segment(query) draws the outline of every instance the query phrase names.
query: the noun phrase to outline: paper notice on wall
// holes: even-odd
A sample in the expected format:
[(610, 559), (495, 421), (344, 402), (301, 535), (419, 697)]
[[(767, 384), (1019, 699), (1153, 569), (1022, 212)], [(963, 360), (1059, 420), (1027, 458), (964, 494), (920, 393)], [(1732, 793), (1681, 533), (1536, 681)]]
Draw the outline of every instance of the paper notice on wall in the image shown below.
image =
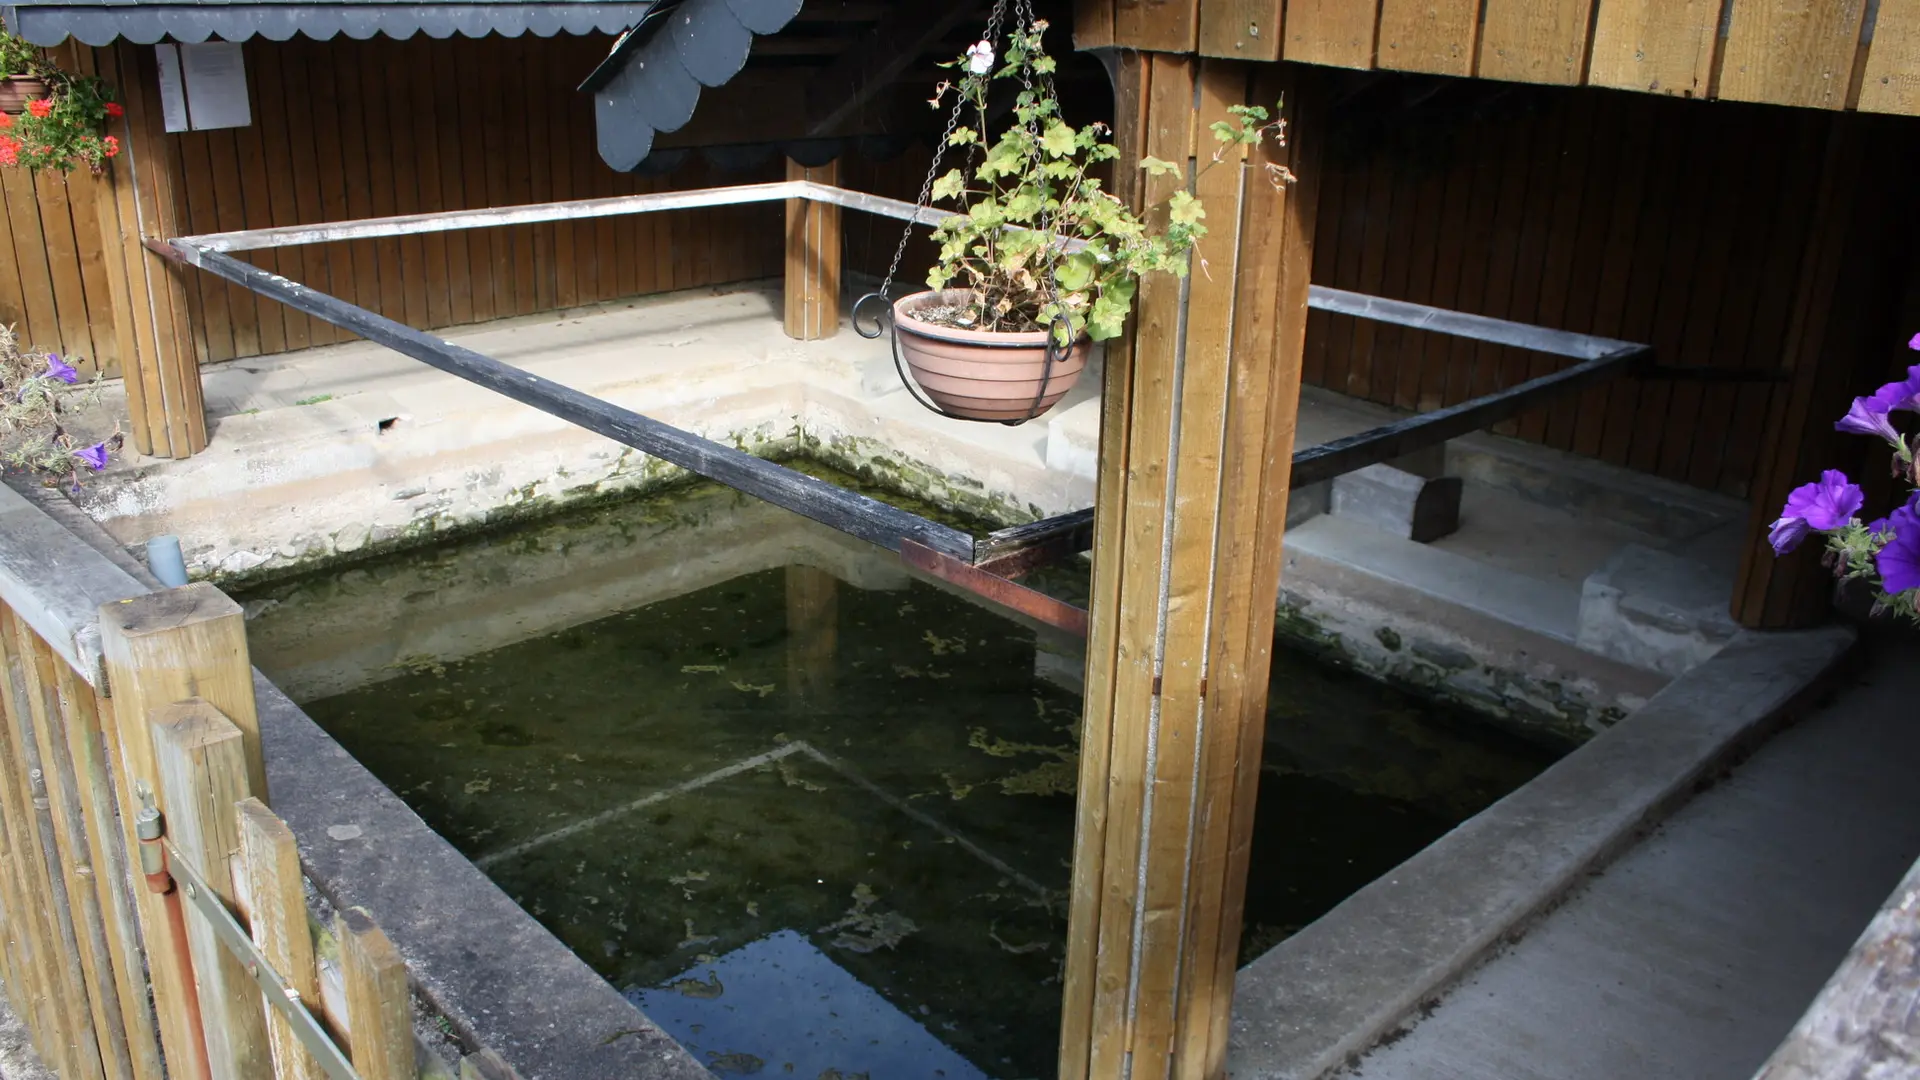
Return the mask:
[(165, 131), (170, 133), (190, 130), (189, 117), (179, 55), (178, 46), (171, 44), (160, 44), (155, 46), (159, 80), (160, 99)]
[(251, 117), (242, 46), (236, 42), (209, 42), (178, 45), (191, 127), (196, 130), (250, 126)]

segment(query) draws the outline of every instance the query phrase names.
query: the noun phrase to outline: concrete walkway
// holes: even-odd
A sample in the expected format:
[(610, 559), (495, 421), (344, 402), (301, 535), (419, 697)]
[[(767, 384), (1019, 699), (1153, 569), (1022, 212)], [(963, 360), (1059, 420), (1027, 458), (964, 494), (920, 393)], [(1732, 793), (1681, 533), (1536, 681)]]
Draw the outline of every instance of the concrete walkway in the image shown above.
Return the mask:
[(1355, 1080), (1747, 1080), (1794, 1025), (1920, 851), (1920, 784), (1914, 781), (1920, 738), (1920, 644), (1910, 638), (1871, 645), (1871, 664), (1828, 704), (1770, 742), (1571, 897), (1554, 913), (1447, 995), (1406, 1033), (1372, 1052), (1345, 1075)]

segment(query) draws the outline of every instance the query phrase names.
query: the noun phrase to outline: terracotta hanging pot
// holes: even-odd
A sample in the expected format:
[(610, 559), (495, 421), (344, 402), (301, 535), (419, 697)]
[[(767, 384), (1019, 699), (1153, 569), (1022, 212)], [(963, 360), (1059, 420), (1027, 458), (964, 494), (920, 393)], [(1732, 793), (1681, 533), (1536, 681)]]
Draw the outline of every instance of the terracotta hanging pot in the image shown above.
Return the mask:
[(11, 114), (25, 113), (29, 101), (49, 96), (50, 89), (46, 81), (38, 76), (24, 75), (14, 75), (0, 79), (0, 112)]
[(1050, 410), (1072, 387), (1085, 367), (1092, 343), (1082, 336), (1047, 369), (1047, 331), (993, 332), (960, 329), (921, 320), (915, 314), (925, 308), (968, 304), (973, 294), (963, 289), (920, 293), (901, 297), (893, 306), (897, 347), (918, 386), (944, 414), (956, 418), (1017, 424)]

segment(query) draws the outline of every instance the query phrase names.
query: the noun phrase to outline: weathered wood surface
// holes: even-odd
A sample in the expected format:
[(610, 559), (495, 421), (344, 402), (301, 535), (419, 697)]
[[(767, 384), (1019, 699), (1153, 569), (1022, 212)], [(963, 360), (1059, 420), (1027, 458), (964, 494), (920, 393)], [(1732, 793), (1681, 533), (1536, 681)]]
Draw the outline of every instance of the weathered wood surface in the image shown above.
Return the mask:
[[(1131, 339), (1110, 346), (1095, 528), (1095, 631), (1090, 642), (1059, 1075), (1066, 1080), (1144, 1073), (1184, 1080), (1222, 1076), (1265, 702), (1268, 651), (1288, 488), (1282, 472), (1291, 451), (1312, 239), (1313, 182), (1284, 188), (1266, 182), (1265, 163), (1285, 163), (1304, 178), (1313, 172), (1304, 150), (1321, 131), (1313, 74), (1299, 67), (1281, 77), (1240, 63), (1149, 54), (1121, 59), (1124, 151), (1192, 160), (1192, 136), (1256, 93), (1269, 101), (1284, 91), (1295, 123), (1292, 146), (1263, 148), (1253, 162), (1233, 155), (1192, 182), (1208, 201), (1213, 227), (1195, 255), (1211, 268), (1188, 283), (1144, 280)], [(1155, 208), (1180, 180), (1156, 176), (1126, 193)]]
[(1754, 1080), (1873, 1080), (1920, 1075), (1920, 863), (1915, 864), (1879, 911), (1810, 1008)]
[[(783, 319), (786, 335), (797, 340), (816, 340), (833, 337), (840, 329), (841, 262), (844, 248), (841, 227), (842, 212), (840, 206), (797, 197), (786, 201), (786, 259), (783, 280)], [(839, 181), (840, 163), (836, 161), (815, 168), (788, 160), (787, 179), (833, 186)]]
[[(238, 904), (233, 858), (241, 847), (235, 804), (251, 796), (242, 730), (205, 700), (190, 699), (153, 712), (151, 726), (157, 788), (165, 797), (166, 838), (230, 910)], [(205, 918), (189, 915), (187, 928), (201, 1015), (213, 1080), (251, 1080), (273, 1075), (273, 1062), (260, 992), (242, 960), (227, 949)]]
[(1868, 0), (1557, 0), (1294, 0), (1283, 6), (1275, 0), (1077, 0), (1074, 23), (1077, 48), (1113, 46), (1237, 59), (1282, 59), (1342, 67), (1413, 71), (1545, 84), (1605, 86), (1657, 94), (1920, 115), (1914, 70), (1916, 7), (1912, 0), (1883, 0), (1873, 33), (1863, 40), (1862, 23)]
[[(321, 1001), (318, 971), (296, 841), (290, 829), (258, 799), (242, 800), (237, 807), (242, 859), (246, 874), (250, 929), (254, 943), (308, 1010), (317, 1013)], [(267, 1017), (275, 1080), (322, 1080), (325, 1074), (316, 1060), (300, 1043), (289, 1021), (275, 1011)]]
[(60, 659), (96, 688), (105, 688), (99, 629), (99, 609), (103, 604), (146, 593), (146, 589), (101, 554), (73, 542), (70, 533), (33, 503), (4, 484), (0, 484), (0, 598), (55, 650)]

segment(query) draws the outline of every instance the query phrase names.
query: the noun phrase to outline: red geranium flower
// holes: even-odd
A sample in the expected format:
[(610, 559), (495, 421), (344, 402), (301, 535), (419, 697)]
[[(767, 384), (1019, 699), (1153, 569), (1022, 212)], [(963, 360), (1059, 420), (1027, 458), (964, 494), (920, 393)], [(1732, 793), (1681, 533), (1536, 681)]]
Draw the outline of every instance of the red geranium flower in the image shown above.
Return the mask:
[(107, 102), (104, 106), (105, 112), (109, 117), (118, 118), (124, 116), (124, 110), (122, 106), (116, 102)]
[(28, 102), (28, 110), (34, 117), (43, 118), (49, 115), (53, 107), (51, 100), (47, 98), (39, 98)]
[(0, 139), (0, 165), (11, 166), (16, 165), (18, 161), (19, 141), (9, 137)]
[(120, 145), (116, 137), (110, 135), (104, 137), (103, 142), (104, 148), (104, 156), (108, 158), (112, 158), (116, 156), (120, 149)]
[(13, 115), (5, 113), (0, 113), (0, 129), (7, 129), (12, 127), (14, 123)]

